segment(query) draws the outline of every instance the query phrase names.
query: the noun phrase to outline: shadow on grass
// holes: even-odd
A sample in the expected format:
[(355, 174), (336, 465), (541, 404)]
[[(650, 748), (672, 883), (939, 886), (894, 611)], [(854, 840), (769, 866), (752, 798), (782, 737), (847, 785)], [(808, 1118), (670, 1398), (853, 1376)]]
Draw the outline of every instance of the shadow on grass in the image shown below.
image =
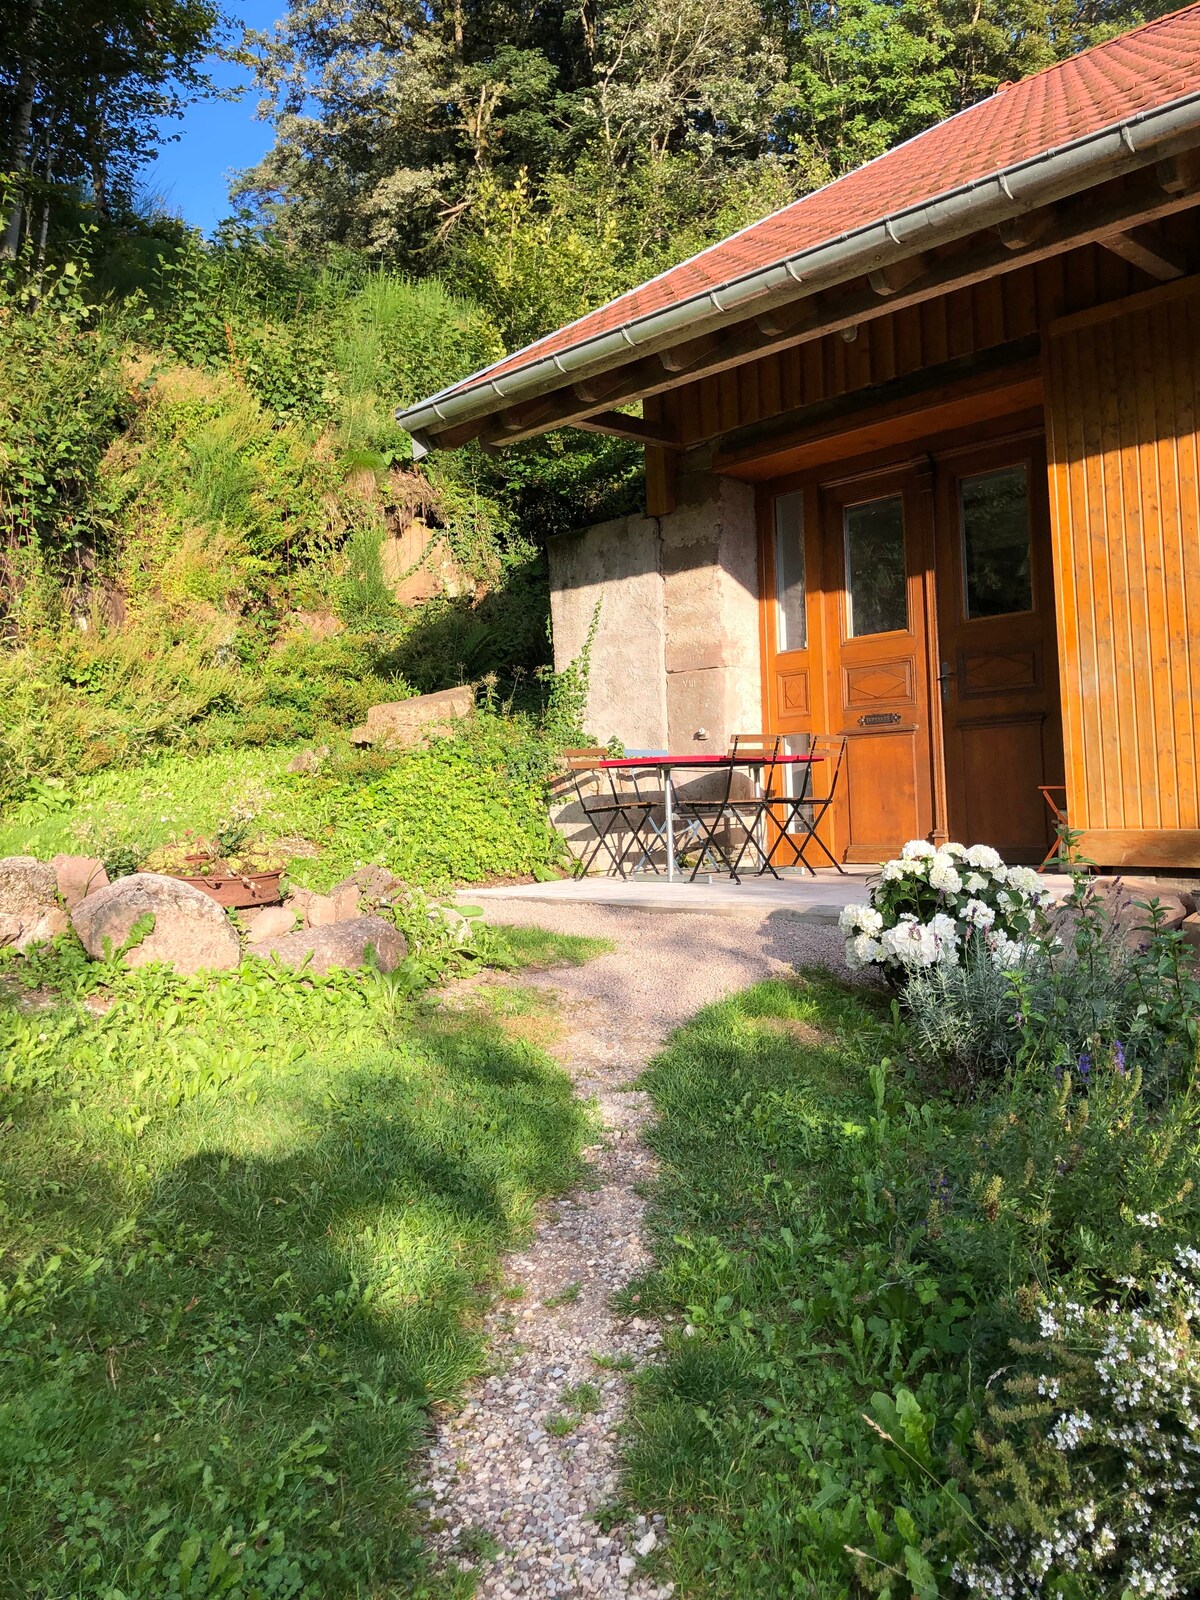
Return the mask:
[[(29, 1193), (21, 1234), (45, 1247), (0, 1316), (0, 1347), (8, 1370), (0, 1405), (0, 1592), (142, 1597), (165, 1595), (333, 1596), (389, 1593), (454, 1595), (457, 1577), (429, 1589), (410, 1508), (410, 1454), (420, 1441), (427, 1406), (452, 1396), (481, 1363), (480, 1312), (500, 1255), (528, 1227), (537, 1198), (572, 1181), (584, 1116), (558, 1069), (491, 1023), (466, 1017), (418, 1025), (394, 1043), (304, 1062), (304, 1077), (256, 1073), (254, 1086), (184, 1103), (131, 1139), (113, 1131), (127, 1097), (119, 1084), (76, 1110), (58, 1100), (30, 1104), (4, 1148), (6, 1194)], [(73, 1135), (74, 1158), (62, 1167), (66, 1192), (40, 1192), (35, 1179)], [(127, 1216), (122, 1208), (140, 1187), (140, 1204)]]

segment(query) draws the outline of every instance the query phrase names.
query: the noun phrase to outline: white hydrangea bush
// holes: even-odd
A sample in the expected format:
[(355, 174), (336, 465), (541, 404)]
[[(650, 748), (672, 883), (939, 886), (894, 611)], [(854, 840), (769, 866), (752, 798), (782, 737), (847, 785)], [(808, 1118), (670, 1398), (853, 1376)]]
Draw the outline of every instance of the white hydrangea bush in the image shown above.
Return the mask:
[(866, 902), (848, 905), (840, 916), (848, 963), (852, 968), (877, 967), (898, 978), (941, 963), (958, 965), (968, 948), (984, 951), (1000, 967), (1016, 966), (1024, 959), (1039, 913), (1052, 898), (1034, 868), (1006, 865), (995, 848), (952, 843), (937, 847), (917, 839), (904, 845), (899, 857), (884, 864)]
[(1159, 1269), (1131, 1305), (1113, 1301), (1088, 1307), (1065, 1296), (1041, 1310), (1039, 1342), (1026, 1348), (1034, 1365), (1005, 1383), (991, 1413), (998, 1428), (989, 1445), (991, 1471), (977, 1479), (972, 1497), (988, 1541), (973, 1560), (962, 1562), (954, 1576), (976, 1600), (1044, 1600), (1067, 1594), (1086, 1600), (1154, 1596), (1169, 1600), (1196, 1595), (1200, 1562), (1200, 1250), (1180, 1246), (1173, 1264)]

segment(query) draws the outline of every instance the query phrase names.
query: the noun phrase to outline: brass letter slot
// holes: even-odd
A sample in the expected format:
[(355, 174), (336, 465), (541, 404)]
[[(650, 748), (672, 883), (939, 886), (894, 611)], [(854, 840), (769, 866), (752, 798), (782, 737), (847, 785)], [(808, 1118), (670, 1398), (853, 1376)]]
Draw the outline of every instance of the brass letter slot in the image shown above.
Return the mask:
[(891, 725), (900, 723), (902, 719), (900, 714), (895, 712), (882, 712), (861, 715), (858, 719), (859, 725), (864, 727), (873, 726)]

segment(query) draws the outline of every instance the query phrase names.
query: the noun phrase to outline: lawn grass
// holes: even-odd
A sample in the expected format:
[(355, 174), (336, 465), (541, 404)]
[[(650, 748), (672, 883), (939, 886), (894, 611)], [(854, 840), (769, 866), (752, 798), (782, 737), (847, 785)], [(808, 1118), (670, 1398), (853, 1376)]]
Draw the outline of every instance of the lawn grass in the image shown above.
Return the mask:
[(156, 969), (102, 974), (68, 953), (5, 966), (0, 1007), (0, 1594), (140, 1600), (172, 1595), (299, 1597), (455, 1595), (459, 1578), (428, 1578), (409, 1505), (411, 1462), (430, 1405), (451, 1398), (482, 1363), (481, 1316), (504, 1251), (527, 1236), (538, 1199), (574, 1181), (588, 1120), (566, 1077), (544, 1053), (484, 1011), (420, 1011), (371, 971), (305, 981), (249, 960), (237, 973), (187, 980)]
[(668, 1318), (663, 1360), (639, 1376), (625, 1442), (624, 1494), (639, 1510), (667, 1512), (670, 1532), (657, 1569), (688, 1596), (840, 1596), (879, 1590), (895, 1596), (936, 1593), (926, 1553), (956, 1509), (924, 1466), (935, 1429), (943, 1443), (966, 1426), (959, 1320), (966, 1310), (892, 1238), (893, 1218), (880, 1186), (878, 1154), (886, 1131), (884, 1072), (888, 1019), (879, 995), (814, 971), (791, 981), (769, 981), (704, 1012), (676, 1034), (642, 1078), (658, 1114), (649, 1138), (662, 1164), (648, 1213), (657, 1270), (632, 1288), (642, 1312)]
[(612, 939), (560, 933), (534, 926), (492, 925), (491, 932), (501, 953), (510, 960), (514, 968), (540, 970), (561, 966), (581, 966), (598, 956), (612, 951), (615, 947)]

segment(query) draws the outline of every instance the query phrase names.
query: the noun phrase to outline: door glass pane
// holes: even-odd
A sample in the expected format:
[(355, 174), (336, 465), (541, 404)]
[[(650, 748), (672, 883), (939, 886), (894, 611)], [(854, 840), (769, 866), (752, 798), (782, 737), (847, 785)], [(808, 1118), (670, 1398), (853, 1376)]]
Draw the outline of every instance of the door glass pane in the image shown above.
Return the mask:
[(962, 479), (959, 487), (964, 556), (966, 606), (969, 619), (1032, 610), (1030, 534), (1026, 466), (1019, 465)]
[(902, 497), (896, 495), (844, 508), (844, 521), (847, 601), (847, 635), (852, 638), (908, 628)]
[(807, 645), (804, 533), (803, 524), (803, 494), (798, 492), (779, 497), (775, 503), (775, 519), (776, 541), (775, 550), (778, 605), (778, 649), (783, 652), (804, 649)]

